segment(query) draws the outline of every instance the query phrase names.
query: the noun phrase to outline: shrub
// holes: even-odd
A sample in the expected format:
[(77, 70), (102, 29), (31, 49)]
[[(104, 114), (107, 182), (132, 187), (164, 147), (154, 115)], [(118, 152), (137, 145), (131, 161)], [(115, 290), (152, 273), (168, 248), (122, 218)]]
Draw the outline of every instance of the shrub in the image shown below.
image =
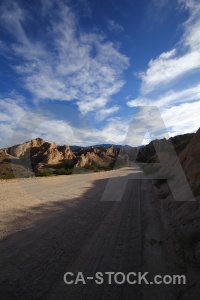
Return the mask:
[(97, 168), (95, 166), (91, 164), (88, 164), (83, 167), (87, 170), (94, 170)]
[(99, 169), (95, 169), (94, 172), (101, 172), (101, 170)]
[(39, 171), (36, 175), (37, 177), (41, 177), (52, 176), (53, 175), (52, 171), (48, 170), (43, 170)]
[(16, 178), (14, 174), (10, 173), (11, 174), (2, 175), (0, 178), (1, 179), (12, 179)]
[(13, 173), (15, 174), (11, 173), (6, 174), (0, 175), (0, 179), (11, 179), (20, 178), (24, 178), (27, 177), (21, 174), (15, 173)]
[(84, 169), (86, 168), (80, 167), (75, 167), (73, 170), (73, 174), (81, 174), (88, 173), (88, 170)]
[(72, 169), (69, 169), (61, 168), (57, 170), (54, 172), (56, 175), (71, 175), (72, 173)]

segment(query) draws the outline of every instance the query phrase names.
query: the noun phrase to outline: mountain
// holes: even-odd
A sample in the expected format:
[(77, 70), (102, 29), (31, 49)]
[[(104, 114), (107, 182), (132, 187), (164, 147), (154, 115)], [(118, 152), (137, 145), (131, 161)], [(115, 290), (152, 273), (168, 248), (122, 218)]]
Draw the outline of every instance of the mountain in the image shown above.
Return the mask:
[(73, 145), (69, 146), (72, 151), (73, 151), (80, 148), (84, 149), (93, 148), (97, 148), (101, 147), (108, 148), (112, 146), (115, 148), (118, 148), (126, 150), (130, 150), (132, 147), (129, 145), (123, 145), (107, 144), (95, 144), (97, 145), (87, 146), (89, 147), (85, 146), (81, 146)]
[(30, 176), (39, 173), (44, 170), (48, 170), (53, 173), (60, 172), (57, 170), (63, 169), (65, 170), (75, 168), (87, 168), (91, 170), (106, 169), (113, 168), (116, 162), (120, 165), (121, 164), (128, 163), (128, 158), (122, 149), (113, 146), (107, 147), (102, 146), (94, 147), (80, 147), (76, 148), (72, 151), (69, 146), (66, 145), (60, 146), (55, 143), (49, 143), (40, 138), (37, 138), (19, 145), (0, 150), (0, 177), (7, 178), (8, 175), (12, 177), (12, 174), (22, 177)]

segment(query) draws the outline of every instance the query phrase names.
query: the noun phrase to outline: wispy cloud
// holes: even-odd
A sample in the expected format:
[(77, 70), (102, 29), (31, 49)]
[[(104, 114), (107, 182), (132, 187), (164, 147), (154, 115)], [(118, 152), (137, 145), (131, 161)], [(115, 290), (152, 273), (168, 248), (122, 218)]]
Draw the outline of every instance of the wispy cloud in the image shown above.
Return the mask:
[(141, 106), (145, 106), (152, 105), (160, 107), (167, 107), (180, 104), (186, 102), (195, 102), (200, 101), (200, 83), (196, 85), (185, 89), (177, 90), (171, 90), (166, 93), (161, 94), (158, 98), (139, 98), (132, 100), (128, 101), (127, 104), (130, 107)]
[(163, 85), (168, 84), (172, 81), (196, 69), (200, 68), (200, 51), (190, 51), (182, 56), (175, 56), (175, 50), (173, 56), (168, 54), (172, 52), (169, 53), (165, 53), (164, 57), (162, 53), (157, 59), (150, 61), (148, 68), (146, 72), (140, 74), (142, 81), (142, 85), (141, 90), (144, 95), (152, 91), (156, 88)]
[(1, 15), (2, 25), (15, 37), (15, 43), (11, 44), (14, 55), (20, 58), (20, 64), (14, 66), (15, 71), (20, 74), (23, 80), (25, 88), (30, 91), (37, 100), (48, 100), (76, 101), (80, 111), (85, 113), (93, 110), (96, 108), (106, 106), (113, 94), (117, 93), (124, 85), (123, 72), (129, 65), (129, 59), (119, 51), (118, 47), (107, 40), (105, 36), (97, 33), (86, 33), (80, 29), (78, 22), (77, 16), (62, 0), (57, 1), (42, 1), (42, 15), (49, 18), (49, 26), (42, 29), (45, 39), (38, 39), (35, 41), (28, 36), (25, 29), (28, 23), (35, 21), (29, 19), (27, 12), (15, 2), (3, 6)]
[[(137, 114), (133, 118), (133, 134), (130, 138), (134, 140), (138, 137), (138, 140), (145, 135), (145, 132), (151, 132), (151, 139), (157, 139), (165, 137), (173, 136), (192, 132), (196, 132), (199, 127), (199, 117), (200, 101), (197, 102), (183, 103), (177, 106), (173, 106), (169, 108), (163, 107), (159, 109), (161, 116), (162, 120), (160, 123), (160, 115), (158, 118), (154, 111), (155, 106), (152, 105), (142, 106)], [(137, 133), (138, 123), (144, 125), (144, 131)], [(143, 126), (139, 125), (138, 131)]]
[(155, 59), (152, 59), (149, 63), (147, 70), (144, 72), (140, 73), (140, 77), (142, 80), (141, 91), (144, 95), (152, 91), (156, 88), (161, 87), (172, 82), (173, 81), (196, 70), (196, 71), (200, 69), (200, 54), (199, 50), (200, 46), (200, 34), (199, 30), (200, 26), (200, 20), (199, 16), (200, 12), (200, 4), (196, 1), (192, 1), (182, 0), (178, 2), (185, 6), (189, 11), (190, 15), (188, 20), (183, 24), (184, 32), (183, 37), (177, 47), (167, 52), (163, 53)]
[[(20, 99), (22, 98), (15, 97), (17, 98), (13, 98), (9, 97), (11, 98), (0, 98), (0, 121), (1, 119), (0, 126), (0, 148), (1, 148), (13, 145), (13, 138), (17, 124), (20, 122), (29, 110), (29, 109), (25, 103), (25, 102)], [(20, 132), (21, 139), (18, 140), (17, 143), (20, 142), (25, 141), (25, 139), (23, 139), (24, 135), (24, 130), (26, 130), (26, 128), (22, 128), (24, 129)]]
[(184, 103), (178, 106), (174, 106), (168, 109), (164, 109), (162, 113), (162, 116), (166, 126), (169, 130), (171, 136), (188, 133), (191, 132), (196, 132), (197, 130), (200, 126), (199, 117), (200, 105), (200, 101), (196, 102), (190, 103)]
[(110, 115), (119, 111), (120, 107), (119, 109), (119, 106), (114, 106), (112, 107), (103, 109), (98, 112), (97, 119), (100, 121), (104, 120), (106, 118)]
[(108, 19), (106, 20), (109, 31), (119, 33), (123, 31), (124, 30), (123, 26), (118, 23), (115, 21), (111, 19)]

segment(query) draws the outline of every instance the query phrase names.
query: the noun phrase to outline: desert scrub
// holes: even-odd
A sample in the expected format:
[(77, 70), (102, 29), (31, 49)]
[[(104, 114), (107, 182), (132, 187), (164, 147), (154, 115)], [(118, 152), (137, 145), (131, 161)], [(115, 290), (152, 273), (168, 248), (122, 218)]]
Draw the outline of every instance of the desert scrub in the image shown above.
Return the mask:
[[(24, 176), (21, 174), (13, 173), (15, 174), (11, 173), (6, 174), (0, 175), (0, 179), (7, 179), (5, 180), (9, 179), (22, 178), (26, 178), (26, 176)], [(30, 177), (29, 175), (28, 177)]]
[(48, 170), (43, 170), (39, 171), (36, 175), (38, 177), (43, 177), (52, 176), (53, 175), (52, 171)]
[(71, 173), (76, 174), (82, 174), (90, 172), (86, 169), (82, 167), (74, 167), (73, 172)]
[(96, 166), (91, 164), (88, 164), (83, 167), (87, 170), (91, 170), (92, 171), (96, 170)]
[(95, 165), (91, 164), (88, 164), (83, 167), (75, 167), (73, 170), (73, 174), (80, 174), (92, 172), (98, 172), (102, 169), (101, 168), (97, 168)]
[(74, 170), (70, 169), (61, 168), (56, 170), (55, 169), (54, 174), (59, 175), (71, 175), (73, 171)]
[(16, 178), (14, 174), (7, 174), (6, 175), (2, 175), (1, 174), (0, 179), (12, 179)]

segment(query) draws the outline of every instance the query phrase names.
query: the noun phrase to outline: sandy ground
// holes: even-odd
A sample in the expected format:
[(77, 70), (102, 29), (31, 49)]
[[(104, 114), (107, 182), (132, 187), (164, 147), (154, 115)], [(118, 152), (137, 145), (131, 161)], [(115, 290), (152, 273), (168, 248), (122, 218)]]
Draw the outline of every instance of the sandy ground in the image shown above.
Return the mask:
[[(86, 278), (94, 276), (96, 272), (122, 272), (126, 274), (130, 272), (150, 272), (150, 279), (155, 275), (178, 274), (173, 263), (165, 254), (166, 241), (161, 231), (157, 215), (153, 203), (153, 190), (150, 182), (144, 178), (143, 174), (137, 166), (106, 172), (93, 174), (12, 180), (0, 182), (0, 287), (2, 299), (98, 299), (155, 299), (184, 299), (182, 286), (162, 285), (114, 284), (109, 284), (106, 276), (103, 284), (97, 284), (92, 280)], [(86, 284), (81, 283), (68, 285), (64, 283), (63, 277), (66, 272), (82, 272), (86, 280)]]

